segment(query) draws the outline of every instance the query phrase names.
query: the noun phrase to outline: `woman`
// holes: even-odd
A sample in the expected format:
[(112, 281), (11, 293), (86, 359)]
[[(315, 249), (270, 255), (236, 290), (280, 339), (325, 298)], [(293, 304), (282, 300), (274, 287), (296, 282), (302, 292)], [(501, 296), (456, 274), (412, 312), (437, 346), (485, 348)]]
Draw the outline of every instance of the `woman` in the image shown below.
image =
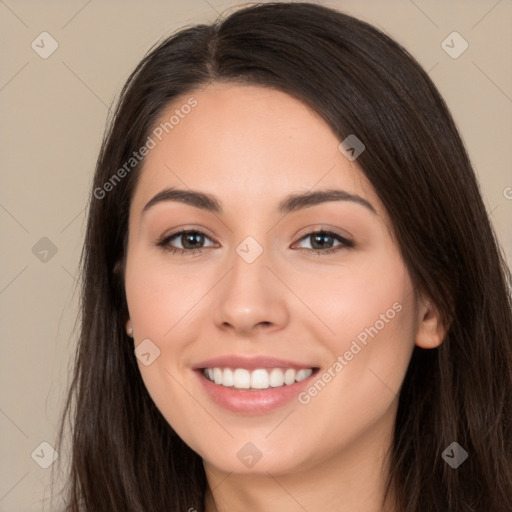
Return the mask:
[(74, 377), (66, 409), (74, 421), (68, 511), (296, 511), (512, 511), (512, 319), (508, 272), (493, 234), (469, 159), (446, 106), (428, 76), (404, 49), (372, 26), (336, 11), (310, 3), (277, 3), (246, 7), (215, 23), (182, 30), (153, 48), (129, 77), (104, 139), (93, 184), (83, 261), (82, 327)]

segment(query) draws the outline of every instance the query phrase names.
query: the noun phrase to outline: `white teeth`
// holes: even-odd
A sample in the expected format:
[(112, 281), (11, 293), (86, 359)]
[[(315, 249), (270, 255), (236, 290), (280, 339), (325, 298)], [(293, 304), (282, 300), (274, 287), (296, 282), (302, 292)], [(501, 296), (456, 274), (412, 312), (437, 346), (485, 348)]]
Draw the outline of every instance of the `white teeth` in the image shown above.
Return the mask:
[(251, 388), (256, 389), (267, 389), (269, 386), (269, 375), (267, 371), (263, 369), (257, 369), (252, 372), (251, 377)]
[(233, 376), (234, 383), (233, 384), (235, 388), (240, 389), (249, 389), (251, 381), (250, 372), (245, 369), (235, 369)]
[(228, 387), (233, 387), (237, 389), (268, 389), (270, 386), (274, 388), (299, 382), (309, 377), (314, 372), (311, 368), (297, 370), (290, 368), (284, 370), (280, 368), (266, 369), (256, 369), (252, 371), (241, 368), (233, 369), (216, 367), (203, 370), (204, 376), (216, 384)]
[(222, 384), (225, 386), (229, 387), (234, 386), (234, 375), (232, 370), (228, 368), (227, 368), (223, 370)]
[(214, 368), (213, 370), (213, 374), (214, 382), (217, 384), (222, 384), (223, 380), (223, 373), (221, 369), (219, 368)]
[(312, 369), (302, 369), (297, 372), (296, 378), (295, 378), (297, 382), (299, 382), (305, 379), (311, 375), (312, 373)]
[(296, 371), (293, 369), (287, 369), (284, 374), (284, 383), (287, 385), (293, 384), (293, 383), (295, 380), (296, 375)]
[(271, 387), (278, 387), (283, 386), (284, 382), (284, 376), (282, 371), (278, 368), (275, 368), (271, 370), (269, 378), (269, 383)]

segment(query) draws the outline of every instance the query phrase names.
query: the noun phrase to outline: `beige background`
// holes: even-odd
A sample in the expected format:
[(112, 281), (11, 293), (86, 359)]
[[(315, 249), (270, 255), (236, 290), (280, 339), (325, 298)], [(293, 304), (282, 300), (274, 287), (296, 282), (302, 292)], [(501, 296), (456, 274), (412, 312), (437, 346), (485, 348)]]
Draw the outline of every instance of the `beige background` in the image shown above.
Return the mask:
[[(13, 512), (50, 510), (43, 500), (49, 496), (48, 485), (51, 471), (36, 464), (50, 457), (50, 447), (38, 447), (44, 441), (53, 446), (77, 336), (73, 328), (77, 312), (77, 266), (85, 227), (85, 208), (108, 107), (130, 72), (153, 43), (184, 25), (213, 21), (219, 12), (243, 3), (210, 0), (122, 2), (92, 0), (76, 2), (0, 0), (1, 68), (0, 74), (1, 146), (0, 224), (2, 243), (0, 298), (2, 353), (0, 360), (0, 511)], [(322, 2), (373, 23), (404, 45), (430, 73), (453, 113), (478, 174), (484, 198), (509, 263), (512, 259), (512, 172), (512, 31), (512, 0), (451, 2), (418, 0), (340, 1)], [(43, 30), (51, 34), (60, 46), (48, 59), (42, 59), (30, 46)], [(455, 60), (440, 47), (443, 40), (455, 30), (470, 44), (467, 50)], [(50, 239), (58, 251), (43, 263), (31, 250), (42, 237)]]

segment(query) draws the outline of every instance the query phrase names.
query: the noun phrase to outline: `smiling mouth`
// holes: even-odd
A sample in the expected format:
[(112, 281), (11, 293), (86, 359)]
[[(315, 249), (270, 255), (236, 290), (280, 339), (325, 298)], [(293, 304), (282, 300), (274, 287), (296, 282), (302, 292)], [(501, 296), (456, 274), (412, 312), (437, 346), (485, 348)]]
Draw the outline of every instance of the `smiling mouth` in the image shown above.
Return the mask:
[(225, 368), (215, 367), (201, 369), (202, 375), (208, 380), (220, 386), (233, 389), (240, 390), (258, 391), (289, 386), (306, 379), (318, 371), (318, 368), (304, 368), (300, 369), (288, 368), (258, 368), (253, 370), (249, 370), (244, 368)]

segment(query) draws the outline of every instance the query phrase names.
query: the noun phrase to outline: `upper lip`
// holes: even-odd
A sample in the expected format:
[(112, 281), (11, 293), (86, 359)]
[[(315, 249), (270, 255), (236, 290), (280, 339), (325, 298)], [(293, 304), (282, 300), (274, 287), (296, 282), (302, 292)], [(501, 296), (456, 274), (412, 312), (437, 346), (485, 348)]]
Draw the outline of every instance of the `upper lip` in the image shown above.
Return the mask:
[(288, 368), (301, 369), (316, 368), (316, 366), (309, 363), (304, 363), (267, 356), (245, 357), (233, 355), (226, 355), (205, 360), (193, 365), (192, 368), (195, 370), (207, 368), (242, 368), (250, 370), (261, 368)]

